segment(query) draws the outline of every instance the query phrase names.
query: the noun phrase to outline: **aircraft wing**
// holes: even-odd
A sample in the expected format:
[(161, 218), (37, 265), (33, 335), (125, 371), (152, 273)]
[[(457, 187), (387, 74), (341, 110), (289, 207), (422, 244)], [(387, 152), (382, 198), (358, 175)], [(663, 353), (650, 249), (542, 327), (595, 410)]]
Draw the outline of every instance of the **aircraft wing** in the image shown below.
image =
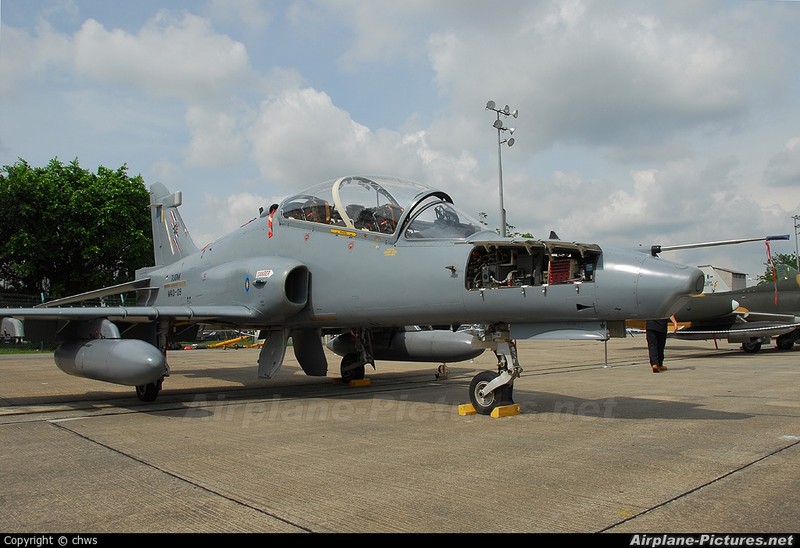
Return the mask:
[(713, 324), (683, 328), (671, 334), (674, 338), (686, 340), (704, 340), (714, 338), (726, 338), (737, 342), (750, 339), (778, 336), (790, 333), (800, 327), (800, 323), (773, 321), (746, 321), (729, 324)]
[(113, 321), (135, 322), (149, 322), (160, 319), (166, 319), (178, 321), (209, 322), (218, 321), (224, 323), (248, 324), (255, 322), (263, 323), (264, 318), (263, 313), (243, 305), (162, 306), (76, 306), (76, 303), (136, 291), (145, 291), (159, 289), (151, 287), (150, 278), (144, 278), (50, 301), (28, 308), (0, 308), (0, 317), (36, 320), (89, 320), (103, 318)]
[(213, 322), (215, 320), (225, 323), (241, 323), (245, 324), (264, 320), (262, 313), (242, 305), (227, 305), (207, 306), (136, 306), (126, 307), (122, 306), (60, 307), (0, 308), (0, 317), (8, 317), (20, 319), (43, 320), (87, 320), (105, 318), (114, 321), (137, 322), (148, 322), (160, 319)]
[(771, 313), (763, 312), (749, 312), (751, 311), (743, 312), (737, 311), (736, 314), (748, 323), (757, 322), (773, 322), (791, 324), (800, 324), (800, 317), (790, 313), (788, 314)]

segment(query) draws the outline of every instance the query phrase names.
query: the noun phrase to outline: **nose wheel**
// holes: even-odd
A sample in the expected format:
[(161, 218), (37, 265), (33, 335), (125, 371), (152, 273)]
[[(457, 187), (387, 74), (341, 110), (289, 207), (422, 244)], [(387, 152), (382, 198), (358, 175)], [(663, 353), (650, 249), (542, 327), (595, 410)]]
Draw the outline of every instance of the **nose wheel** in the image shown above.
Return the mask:
[[(513, 405), (513, 381), (521, 375), (522, 370), (517, 358), (516, 342), (510, 338), (507, 329), (498, 329), (494, 326), (490, 326), (485, 331), (483, 336), (489, 343), (498, 360), (496, 372), (486, 371), (479, 373), (471, 380), (469, 390), (470, 402), (477, 413), (483, 415), (490, 415), (497, 407)], [(508, 357), (512, 358), (510, 366)]]
[(471, 381), (469, 391), (470, 401), (478, 414), (485, 415), (490, 415), (497, 406), (513, 405), (513, 384), (505, 384), (489, 391), (486, 390), (492, 382), (501, 375), (491, 371), (485, 371), (476, 375)]

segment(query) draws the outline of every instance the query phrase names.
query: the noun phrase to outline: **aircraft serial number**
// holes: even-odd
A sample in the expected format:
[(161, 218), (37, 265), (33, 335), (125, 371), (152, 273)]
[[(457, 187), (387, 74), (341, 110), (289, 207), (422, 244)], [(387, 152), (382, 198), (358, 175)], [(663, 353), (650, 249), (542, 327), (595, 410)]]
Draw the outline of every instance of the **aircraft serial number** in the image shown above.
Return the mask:
[(177, 297), (181, 296), (181, 291), (182, 291), (180, 287), (177, 288), (169, 289), (167, 293), (168, 298), (169, 297)]

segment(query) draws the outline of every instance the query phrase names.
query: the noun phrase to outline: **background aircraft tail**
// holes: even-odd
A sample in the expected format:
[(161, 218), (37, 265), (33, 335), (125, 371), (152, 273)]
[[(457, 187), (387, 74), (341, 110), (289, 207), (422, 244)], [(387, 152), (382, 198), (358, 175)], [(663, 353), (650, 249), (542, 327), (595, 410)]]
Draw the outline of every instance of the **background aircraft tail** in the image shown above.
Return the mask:
[(151, 218), (155, 266), (169, 265), (199, 250), (193, 241), (178, 210), (182, 202), (182, 196), (180, 191), (172, 193), (161, 183), (156, 183), (150, 186), (150, 196)]
[(732, 288), (715, 272), (713, 267), (709, 265), (703, 265), (698, 267), (702, 270), (705, 276), (705, 281), (703, 293), (730, 292)]

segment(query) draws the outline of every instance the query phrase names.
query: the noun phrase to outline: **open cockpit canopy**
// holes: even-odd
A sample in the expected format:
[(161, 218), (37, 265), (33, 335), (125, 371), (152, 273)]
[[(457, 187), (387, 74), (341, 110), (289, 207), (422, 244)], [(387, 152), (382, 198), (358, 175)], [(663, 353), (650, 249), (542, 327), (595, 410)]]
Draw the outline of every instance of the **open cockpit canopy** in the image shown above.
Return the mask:
[(481, 223), (455, 208), (449, 195), (420, 183), (391, 177), (379, 176), (347, 176), (313, 186), (300, 193), (286, 199), (280, 206), (280, 214), (283, 218), (337, 226), (348, 229), (362, 230), (389, 235), (402, 234), (411, 239), (433, 238), (440, 239), (463, 239), (484, 229)]

